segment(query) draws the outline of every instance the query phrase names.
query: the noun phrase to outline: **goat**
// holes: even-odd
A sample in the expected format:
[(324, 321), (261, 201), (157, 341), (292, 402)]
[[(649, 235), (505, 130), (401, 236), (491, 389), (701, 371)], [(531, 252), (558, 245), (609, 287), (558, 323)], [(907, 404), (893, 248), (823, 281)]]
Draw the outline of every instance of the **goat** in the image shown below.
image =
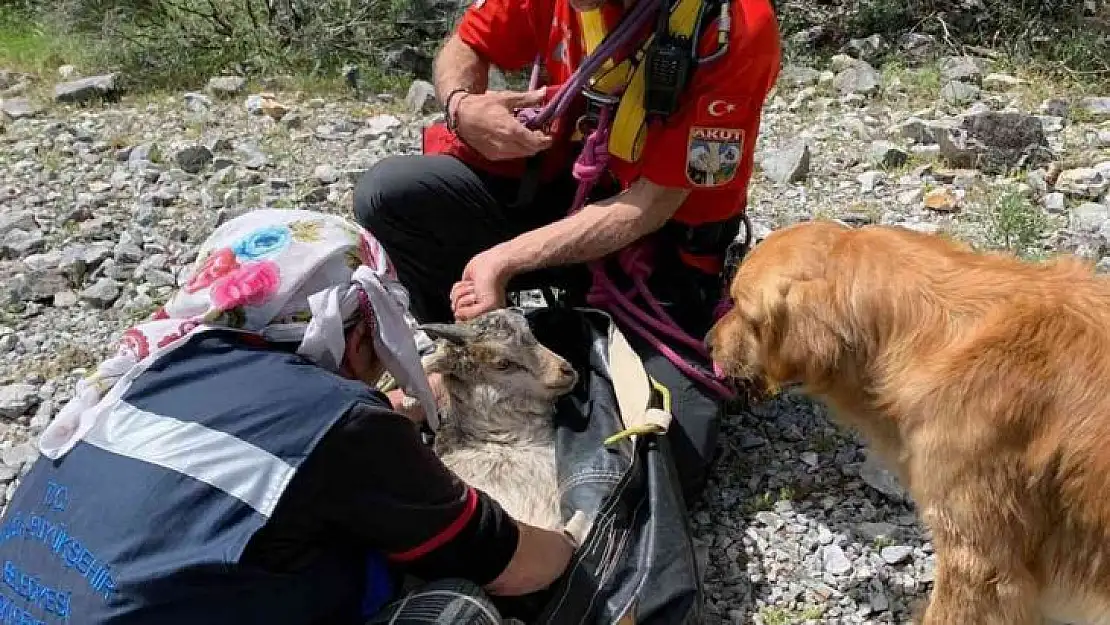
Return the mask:
[(427, 374), (441, 374), (446, 397), (441, 400), (441, 422), (435, 436), (434, 449), (440, 460), (466, 483), (487, 493), (518, 521), (544, 529), (563, 530), (556, 465), (554, 410), (556, 400), (571, 391), (578, 382), (577, 371), (563, 358), (537, 341), (522, 313), (502, 308), (465, 322), (450, 324), (425, 324), (419, 327), (435, 342), (435, 350), (424, 358), (423, 365)]

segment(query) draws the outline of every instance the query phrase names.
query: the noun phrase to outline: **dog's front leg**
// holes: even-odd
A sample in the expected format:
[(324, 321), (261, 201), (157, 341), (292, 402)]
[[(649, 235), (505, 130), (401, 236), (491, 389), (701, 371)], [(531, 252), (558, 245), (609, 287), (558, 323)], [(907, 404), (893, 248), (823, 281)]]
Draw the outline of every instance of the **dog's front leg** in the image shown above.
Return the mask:
[(956, 544), (941, 544), (937, 543), (937, 566), (933, 592), (920, 625), (1042, 625), (1043, 621), (1038, 604), (1037, 587), (1033, 578), (1024, 571), (1001, 571), (987, 558), (972, 548)]

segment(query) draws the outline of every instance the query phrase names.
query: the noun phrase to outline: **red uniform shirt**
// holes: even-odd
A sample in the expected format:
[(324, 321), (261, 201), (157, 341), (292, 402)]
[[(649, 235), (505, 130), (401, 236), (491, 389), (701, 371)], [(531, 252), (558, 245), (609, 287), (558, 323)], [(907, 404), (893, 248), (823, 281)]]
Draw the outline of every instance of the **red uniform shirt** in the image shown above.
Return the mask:
[[(609, 168), (625, 188), (640, 176), (660, 186), (690, 188), (691, 193), (675, 215), (677, 221), (690, 224), (718, 221), (737, 215), (746, 207), (747, 186), (752, 172), (762, 106), (779, 73), (781, 57), (777, 24), (769, 0), (733, 0), (730, 50), (723, 58), (695, 70), (678, 110), (662, 122), (651, 122), (640, 161), (631, 163), (612, 157)], [(530, 67), (542, 45), (548, 95), (554, 95), (554, 87), (567, 81), (584, 56), (578, 18), (566, 0), (475, 0), (464, 14), (458, 28), (459, 38), (491, 63), (509, 72)], [(579, 112), (573, 111), (554, 128), (556, 143), (545, 156), (544, 174), (568, 169), (573, 159), (568, 133)], [(522, 161), (490, 163), (454, 137), (447, 151), (494, 173), (520, 175)], [(701, 43), (703, 56), (716, 48), (717, 33), (715, 23), (706, 28)], [(620, 17), (621, 7), (613, 4), (602, 9), (611, 29)]]

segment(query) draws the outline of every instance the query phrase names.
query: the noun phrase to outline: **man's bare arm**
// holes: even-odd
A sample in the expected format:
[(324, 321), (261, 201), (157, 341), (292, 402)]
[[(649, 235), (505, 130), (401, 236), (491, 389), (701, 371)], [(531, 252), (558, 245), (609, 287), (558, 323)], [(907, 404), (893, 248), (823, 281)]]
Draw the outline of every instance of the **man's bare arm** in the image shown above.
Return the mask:
[(434, 63), (433, 78), (437, 96), (441, 103), (445, 104), (444, 100), (453, 91), (461, 88), (473, 93), (480, 93), (485, 91), (487, 87), (490, 64), (462, 40), (457, 32), (451, 34), (437, 55)]
[(506, 263), (509, 274), (513, 275), (543, 268), (594, 260), (624, 248), (644, 236), (660, 228), (679, 208), (689, 193), (686, 189), (664, 188), (641, 179), (624, 192), (606, 200), (588, 205), (576, 214), (523, 234), (494, 248), (499, 249)]

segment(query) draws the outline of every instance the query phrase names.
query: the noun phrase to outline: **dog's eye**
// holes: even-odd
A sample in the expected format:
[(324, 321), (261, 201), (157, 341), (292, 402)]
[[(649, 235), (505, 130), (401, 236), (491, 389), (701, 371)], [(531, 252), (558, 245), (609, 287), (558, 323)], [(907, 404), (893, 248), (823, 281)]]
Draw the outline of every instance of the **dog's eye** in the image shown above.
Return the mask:
[(497, 359), (493, 364), (494, 369), (501, 371), (505, 371), (515, 366), (515, 363), (507, 359)]

